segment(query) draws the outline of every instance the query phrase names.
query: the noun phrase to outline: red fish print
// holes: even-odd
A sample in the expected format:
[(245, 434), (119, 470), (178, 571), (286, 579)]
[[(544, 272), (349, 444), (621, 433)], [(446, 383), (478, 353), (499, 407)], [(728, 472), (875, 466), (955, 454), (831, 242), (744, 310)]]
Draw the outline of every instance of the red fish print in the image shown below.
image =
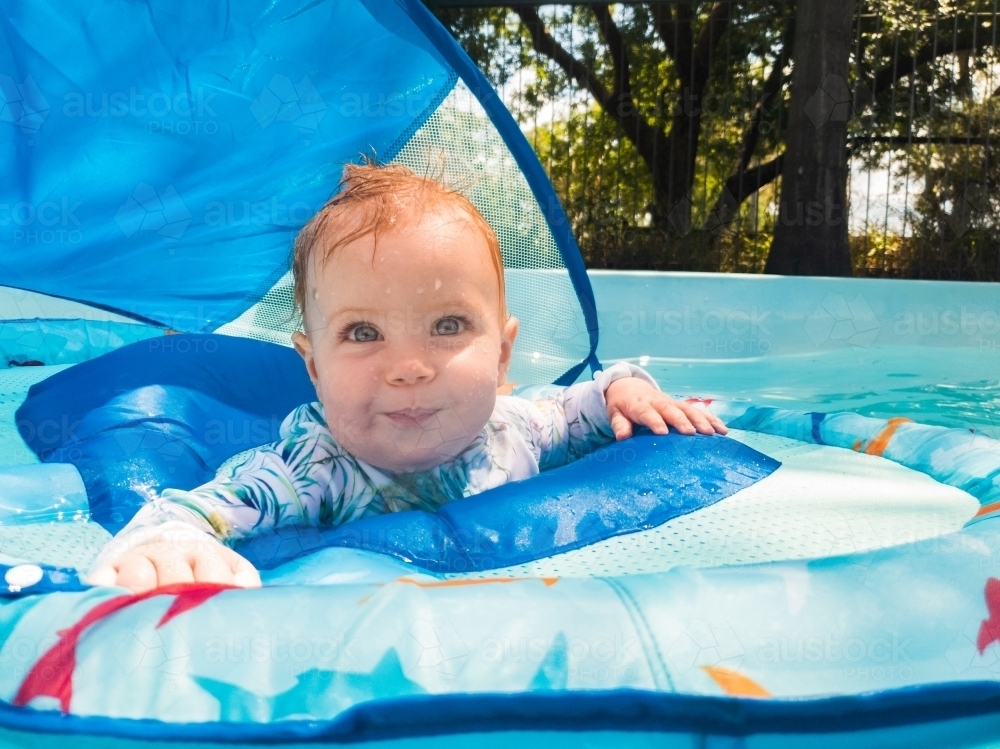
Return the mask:
[(215, 595), (234, 586), (200, 583), (179, 583), (158, 588), (139, 594), (121, 596), (100, 602), (72, 626), (59, 632), (60, 639), (34, 665), (23, 681), (13, 701), (14, 706), (25, 706), (35, 697), (46, 696), (58, 699), (63, 713), (68, 713), (72, 697), (72, 678), (76, 663), (76, 647), (85, 630), (119, 610), (159, 595), (177, 595), (175, 599), (157, 624), (158, 629), (176, 616), (196, 607)]
[(1000, 640), (1000, 580), (991, 577), (987, 580), (984, 593), (989, 617), (982, 622), (978, 633), (977, 642), (978, 651), (981, 655), (989, 645)]

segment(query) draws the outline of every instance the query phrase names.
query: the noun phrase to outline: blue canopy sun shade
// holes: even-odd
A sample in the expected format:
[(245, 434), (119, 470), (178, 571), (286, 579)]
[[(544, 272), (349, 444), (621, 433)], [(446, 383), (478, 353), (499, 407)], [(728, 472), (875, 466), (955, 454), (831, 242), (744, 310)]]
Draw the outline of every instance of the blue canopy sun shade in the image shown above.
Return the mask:
[(480, 102), (525, 176), (551, 229), (581, 303), (593, 355), (598, 333), (592, 293), (571, 231), (544, 172), (508, 112), (471, 61), (418, 0), (287, 1), (216, 4), (197, 2), (107, 3), (4, 0), (0, 5), (0, 160), (0, 284), (82, 301), (181, 332), (211, 332), (248, 310), (286, 273), (293, 235), (335, 190), (343, 165), (365, 154), (391, 160), (461, 79)]

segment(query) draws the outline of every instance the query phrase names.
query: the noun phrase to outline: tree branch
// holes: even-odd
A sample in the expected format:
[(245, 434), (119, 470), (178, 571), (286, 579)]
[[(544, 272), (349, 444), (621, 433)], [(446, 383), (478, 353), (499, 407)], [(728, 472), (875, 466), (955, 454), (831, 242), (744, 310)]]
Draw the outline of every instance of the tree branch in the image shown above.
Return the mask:
[(710, 74), (710, 65), (712, 54), (718, 41), (726, 32), (731, 16), (733, 3), (725, 0), (717, 0), (711, 7), (708, 17), (702, 26), (693, 50), (692, 71), (694, 78), (691, 86), (696, 90), (701, 91)]
[(599, 28), (611, 54), (614, 71), (614, 86), (613, 95), (620, 101), (625, 95), (631, 100), (630, 64), (620, 30), (614, 22), (608, 5), (593, 6), (593, 11), (597, 19)]
[(677, 39), (677, 62), (689, 69), (693, 44), (693, 21), (694, 17), (690, 3), (680, 3), (676, 8), (675, 38)]
[(748, 197), (776, 179), (781, 175), (783, 163), (783, 153), (771, 160), (746, 171), (726, 181), (726, 187), (737, 201), (741, 203)]
[[(551, 59), (569, 76), (590, 92), (604, 112), (619, 124), (623, 132), (633, 144), (651, 172), (655, 174), (657, 153), (661, 150), (664, 134), (645, 119), (635, 106), (630, 91), (610, 91), (593, 71), (567, 51), (549, 34), (535, 8), (531, 6), (511, 6), (529, 31), (535, 51)], [(602, 26), (602, 31), (613, 37), (617, 34), (617, 42), (620, 46), (621, 54), (625, 55), (619, 29), (612, 23), (606, 31)], [(623, 74), (627, 84), (628, 76), (626, 67)], [(608, 22), (611, 18), (608, 9), (604, 6), (604, 12), (608, 13)], [(627, 66), (627, 57), (623, 61), (623, 67)]]
[(671, 4), (658, 2), (650, 5), (651, 14), (653, 19), (655, 31), (663, 42), (670, 58), (676, 60), (677, 30)]
[(726, 182), (719, 198), (705, 225), (705, 230), (717, 232), (724, 230), (734, 219), (742, 202), (748, 197), (776, 179), (781, 174), (784, 153), (769, 161), (730, 177)]
[[(778, 96), (784, 82), (784, 69), (788, 62), (794, 40), (794, 28), (790, 25), (784, 36), (782, 47), (764, 84), (761, 96), (755, 104), (750, 124), (744, 131), (739, 154), (730, 175), (709, 216), (721, 226), (728, 225), (734, 218), (742, 202), (755, 190), (773, 180), (776, 174), (752, 189), (755, 180), (767, 176), (768, 172), (759, 172), (761, 167), (757, 167), (757, 176), (748, 176), (747, 169), (759, 142), (761, 121), (766, 113), (768, 102)], [(771, 162), (780, 170), (780, 157)]]
[(671, 13), (668, 4), (653, 4), (654, 19), (657, 33), (664, 42), (665, 46), (677, 69), (677, 78), (683, 81), (689, 81), (691, 70), (692, 40), (692, 15), (690, 6), (685, 3), (679, 3)]
[(752, 158), (758, 144), (760, 135), (760, 125), (767, 111), (768, 103), (779, 95), (784, 82), (784, 69), (788, 63), (794, 39), (794, 33), (790, 28), (786, 33), (782, 43), (782, 47), (774, 63), (772, 70), (764, 84), (761, 96), (755, 104), (750, 124), (744, 132), (741, 145), (740, 154), (730, 176), (735, 176), (746, 170)]
[[(882, 68), (875, 73), (873, 84), (873, 91), (875, 95), (891, 86), (897, 81), (915, 72), (917, 68), (943, 55), (959, 52), (978, 52), (995, 44), (994, 29), (981, 23), (942, 40), (935, 39), (935, 41), (922, 47), (913, 55), (897, 58), (893, 63)], [(944, 18), (939, 20), (939, 25), (956, 24), (956, 18)]]
[(535, 7), (529, 6), (511, 6), (512, 10), (518, 15), (530, 34), (535, 51), (553, 60), (567, 75), (589, 91), (608, 114), (620, 121), (613, 97), (596, 74), (562, 47), (546, 30), (544, 24)]

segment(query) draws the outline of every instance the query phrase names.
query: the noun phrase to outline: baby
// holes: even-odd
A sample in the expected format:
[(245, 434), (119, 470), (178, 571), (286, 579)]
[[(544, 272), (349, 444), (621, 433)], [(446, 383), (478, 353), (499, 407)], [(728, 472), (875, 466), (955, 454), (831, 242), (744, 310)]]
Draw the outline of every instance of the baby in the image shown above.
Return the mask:
[(261, 585), (256, 569), (227, 545), (263, 530), (293, 524), (334, 525), (381, 513), (413, 509), (434, 510), (443, 504), (571, 462), (607, 442), (630, 437), (634, 423), (664, 435), (670, 425), (683, 434), (727, 432), (718, 418), (696, 407), (671, 401), (642, 369), (622, 362), (553, 397), (535, 402), (496, 394), (505, 381), (519, 324), (506, 310), (502, 256), (493, 229), (465, 196), (403, 167), (366, 164), (346, 166), (338, 194), (300, 231), (293, 260), (296, 305), (302, 314), (305, 332), (292, 337), (314, 385), (319, 401), (297, 407), (281, 424), (279, 442), (252, 450), (223, 466), (213, 481), (190, 491), (169, 490), (142, 508), (101, 554), (92, 568), (91, 583), (124, 586), (138, 593), (174, 582), (204, 581), (249, 587)]

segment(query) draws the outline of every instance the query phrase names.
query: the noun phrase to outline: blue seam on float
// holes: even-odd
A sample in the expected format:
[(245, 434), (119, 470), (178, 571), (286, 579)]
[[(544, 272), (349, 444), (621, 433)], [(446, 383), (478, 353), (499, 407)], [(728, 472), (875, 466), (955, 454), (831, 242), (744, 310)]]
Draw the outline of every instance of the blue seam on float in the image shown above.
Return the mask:
[(825, 444), (821, 435), (820, 427), (827, 414), (818, 412), (811, 412), (811, 418), (812, 422), (811, 433), (814, 442), (821, 445)]
[(957, 487), (967, 492), (978, 499), (983, 503), (984, 495), (988, 496), (1000, 476), (1000, 466), (986, 475), (981, 477), (974, 477)]
[(595, 372), (602, 369), (596, 355), (599, 336), (599, 326), (594, 295), (579, 248), (573, 235), (568, 219), (540, 162), (512, 116), (485, 77), (451, 35), (419, 0), (396, 0), (401, 7), (460, 76), (480, 103), (506, 144), (528, 183), (545, 217), (565, 264), (585, 318), (590, 344), (590, 350), (585, 360), (556, 380), (556, 384), (565, 384), (562, 379), (579, 366), (578, 374), (589, 363)]
[[(880, 457), (925, 474), (937, 481), (968, 493), (984, 505), (1000, 501), (1000, 469), (994, 457), (987, 473), (977, 455), (981, 450), (971, 448), (977, 443), (985, 450), (998, 450), (1000, 441), (962, 429), (908, 422), (904, 432), (891, 433)], [(863, 416), (853, 412), (824, 413), (788, 410), (765, 406), (752, 406), (727, 423), (730, 427), (801, 440), (815, 440), (818, 444), (857, 450), (856, 441), (883, 433), (890, 424), (888, 419)], [(950, 449), (960, 446), (970, 448), (963, 455), (955, 454), (947, 466), (936, 465), (933, 456), (943, 438)], [(820, 429), (820, 423), (827, 423), (825, 440)], [(900, 447), (898, 434), (909, 435)], [(807, 418), (810, 431), (805, 433)], [(968, 522), (977, 522), (982, 518), (974, 518)], [(914, 434), (921, 436), (914, 442)]]
[(651, 666), (656, 665), (660, 673), (651, 673), (658, 689), (667, 689), (672, 692), (677, 691), (669, 670), (666, 665), (650, 626), (643, 613), (641, 608), (629, 590), (613, 578), (599, 578), (612, 589), (627, 612), (640, 637), (641, 643), (646, 656), (647, 664)]
[(711, 735), (742, 736), (761, 733), (802, 734), (841, 733), (1000, 714), (1000, 683), (986, 681), (904, 688), (885, 692), (815, 699), (749, 699), (666, 694), (642, 690), (602, 690), (554, 693), (537, 692), (524, 695), (496, 693), (415, 696), (359, 703), (330, 720), (289, 720), (271, 724), (223, 723), (170, 723), (154, 720), (65, 715), (59, 712), (16, 708), (0, 700), (0, 728), (23, 731), (91, 735), (148, 740), (151, 735), (166, 741), (250, 742), (279, 744), (314, 742), (350, 743), (436, 735), (536, 730), (578, 732), (606, 730), (625, 732), (693, 732)]

